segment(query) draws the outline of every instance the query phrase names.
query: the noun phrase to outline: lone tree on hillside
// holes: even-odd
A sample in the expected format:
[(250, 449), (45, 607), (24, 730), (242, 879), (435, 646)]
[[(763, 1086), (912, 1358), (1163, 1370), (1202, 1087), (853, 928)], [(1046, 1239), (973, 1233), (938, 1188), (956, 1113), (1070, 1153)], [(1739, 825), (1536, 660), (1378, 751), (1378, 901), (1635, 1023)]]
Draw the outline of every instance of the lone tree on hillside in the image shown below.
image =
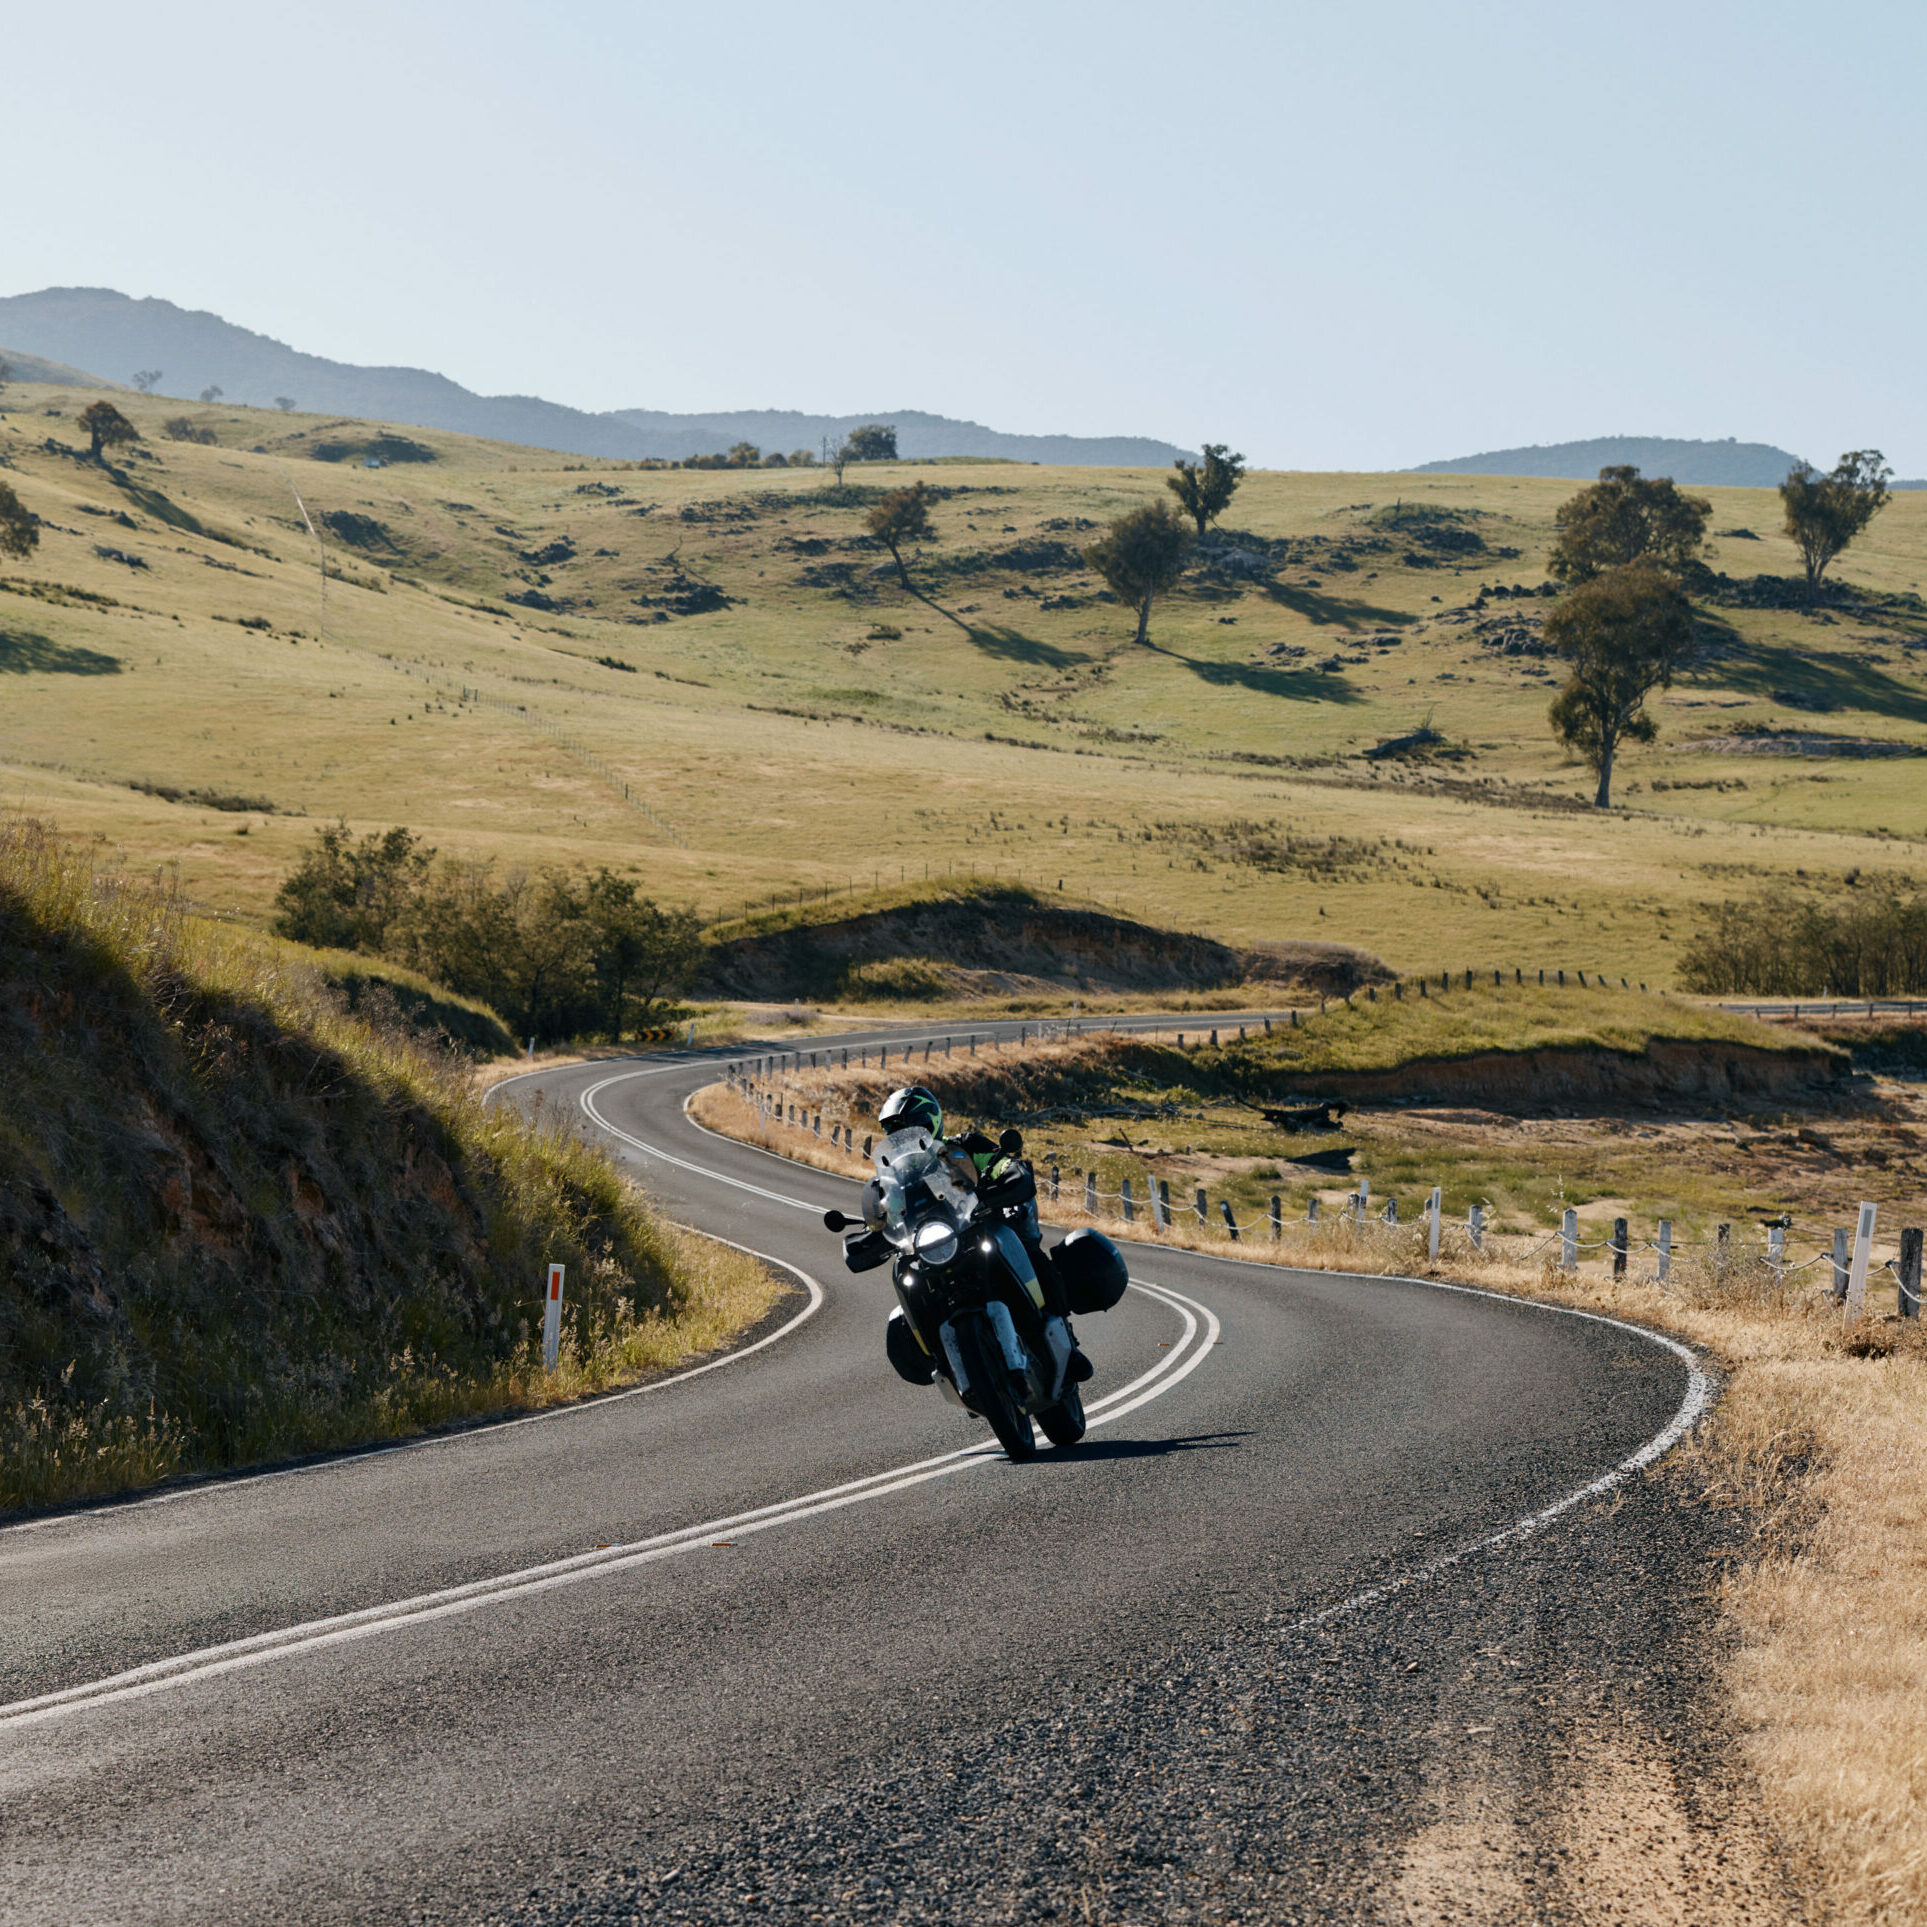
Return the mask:
[(849, 460), (859, 462), (894, 461), (898, 460), (897, 431), (894, 425), (872, 424), (854, 428), (845, 441)]
[(283, 412), (291, 412), (296, 406), (295, 398), (284, 396), (278, 396), (273, 399), (275, 407)]
[(1785, 511), (1785, 529), (1802, 552), (1809, 602), (1817, 600), (1821, 579), (1830, 562), (1858, 536), (1890, 498), (1891, 469), (1878, 449), (1845, 453), (1830, 473), (1823, 476), (1804, 463), (1791, 470), (1780, 488)]
[(1156, 597), (1170, 589), (1179, 580), (1192, 537), (1170, 505), (1158, 500), (1116, 519), (1099, 539), (1082, 552), (1086, 564), (1099, 574), (1120, 600), (1138, 611), (1136, 643), (1147, 644), (1151, 607)]
[(144, 369), (135, 372), (132, 379), (137, 390), (144, 395), (149, 394), (163, 377), (163, 371), (158, 369)]
[(223, 397), (224, 391), (217, 385), (209, 385), (200, 392), (199, 399), (203, 404), (212, 404)]
[(1547, 564), (1550, 574), (1570, 584), (1586, 583), (1606, 571), (1644, 559), (1675, 574), (1696, 556), (1711, 512), (1710, 500), (1680, 493), (1671, 478), (1642, 478), (1635, 466), (1608, 466), (1600, 470), (1599, 480), (1562, 504), (1555, 516), (1559, 532)]
[(725, 458), (729, 466), (743, 468), (756, 466), (762, 461), (762, 452), (759, 446), (747, 441), (740, 441), (730, 447)]
[(10, 485), (0, 481), (0, 554), (16, 559), (22, 559), (32, 552), (39, 542), (39, 520), (26, 508)]
[(1549, 708), (1554, 731), (1567, 746), (1581, 753), (1598, 773), (1595, 807), (1609, 809), (1614, 761), (1622, 741), (1650, 742), (1658, 728), (1643, 706), (1652, 689), (1669, 686), (1676, 670), (1690, 657), (1694, 641), (1691, 607), (1675, 579), (1650, 559), (1642, 559), (1605, 571), (1570, 591), (1546, 619), (1544, 635), (1568, 664), (1568, 680)]
[(79, 424), (90, 436), (90, 458), (99, 463), (107, 447), (133, 443), (141, 439), (133, 424), (110, 402), (102, 400), (93, 403), (80, 415)]
[(1208, 522), (1217, 518), (1230, 503), (1244, 472), (1244, 456), (1228, 452), (1228, 444), (1205, 444), (1201, 463), (1193, 463), (1181, 457), (1174, 462), (1176, 473), (1166, 478), (1166, 485), (1177, 498), (1185, 513), (1195, 521), (1198, 541), (1204, 540)]
[(879, 501), (865, 519), (869, 532), (888, 547), (903, 586), (907, 590), (912, 588), (900, 549), (904, 542), (936, 540), (937, 532), (930, 519), (929, 508), (935, 497), (923, 482), (919, 481), (911, 487), (890, 492)]

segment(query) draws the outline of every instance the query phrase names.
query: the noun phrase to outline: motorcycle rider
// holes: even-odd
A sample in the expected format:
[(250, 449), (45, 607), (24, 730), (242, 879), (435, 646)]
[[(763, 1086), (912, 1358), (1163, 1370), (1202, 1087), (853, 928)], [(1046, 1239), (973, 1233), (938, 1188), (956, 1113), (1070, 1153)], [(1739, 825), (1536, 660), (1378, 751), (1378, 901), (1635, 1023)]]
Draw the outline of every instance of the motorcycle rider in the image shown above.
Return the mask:
[[(975, 1129), (945, 1138), (942, 1106), (931, 1091), (915, 1085), (898, 1089), (882, 1104), (878, 1120), (885, 1135), (912, 1128), (922, 1129), (966, 1189), (974, 1190), (991, 1208), (1014, 1209), (1010, 1222), (1030, 1260), (1044, 1297), (1045, 1320), (1060, 1320), (1071, 1348), (1063, 1382), (1069, 1387), (1090, 1380), (1094, 1368), (1080, 1347), (1069, 1321), (1070, 1309), (1063, 1282), (1043, 1245), (1034, 1174), (1026, 1160)], [(899, 1374), (927, 1384), (932, 1368), (907, 1330), (899, 1335), (896, 1326), (904, 1322), (899, 1311), (893, 1314), (886, 1348)], [(863, 1195), (863, 1217), (874, 1227), (882, 1223), (881, 1198), (873, 1181)], [(917, 1349), (913, 1354), (902, 1342), (906, 1336)]]

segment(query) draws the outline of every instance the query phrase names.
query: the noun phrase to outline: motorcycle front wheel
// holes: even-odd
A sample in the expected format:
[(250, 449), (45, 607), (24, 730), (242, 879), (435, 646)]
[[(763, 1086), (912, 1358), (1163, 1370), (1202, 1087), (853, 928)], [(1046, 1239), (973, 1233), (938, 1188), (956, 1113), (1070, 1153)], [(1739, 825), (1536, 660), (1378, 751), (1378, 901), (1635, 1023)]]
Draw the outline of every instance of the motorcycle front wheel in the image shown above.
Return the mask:
[(959, 1341), (971, 1387), (969, 1396), (973, 1408), (987, 1421), (1010, 1460), (1027, 1460), (1035, 1456), (1036, 1444), (1031, 1417), (1017, 1405), (1004, 1388), (1006, 1374), (1001, 1352), (980, 1321), (973, 1320)]
[(1071, 1386), (1058, 1403), (1039, 1412), (1035, 1418), (1054, 1447), (1063, 1448), (1078, 1444), (1085, 1434), (1087, 1421), (1083, 1408), (1080, 1388)]

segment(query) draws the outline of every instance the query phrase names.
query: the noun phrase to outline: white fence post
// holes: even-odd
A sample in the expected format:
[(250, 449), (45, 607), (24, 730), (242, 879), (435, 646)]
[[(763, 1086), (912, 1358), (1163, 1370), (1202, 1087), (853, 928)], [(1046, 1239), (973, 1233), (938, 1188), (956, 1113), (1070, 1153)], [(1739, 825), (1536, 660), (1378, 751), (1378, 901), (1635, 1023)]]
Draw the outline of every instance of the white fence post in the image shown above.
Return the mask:
[(1470, 1206), (1468, 1216), (1468, 1232), (1474, 1251), (1483, 1253), (1484, 1215), (1482, 1204), (1476, 1203)]
[(1872, 1202), (1862, 1202), (1859, 1207), (1846, 1306), (1847, 1317), (1856, 1319), (1863, 1315), (1877, 1207)]
[(1768, 1228), (1768, 1262), (1777, 1280), (1783, 1272), (1784, 1264), (1785, 1226), (1777, 1223)]
[(1439, 1257), (1441, 1236), (1442, 1187), (1435, 1187), (1431, 1193), (1427, 1208), (1428, 1224), (1428, 1256), (1430, 1261), (1436, 1263)]
[(1563, 1213), (1561, 1233), (1561, 1269), (1570, 1272), (1577, 1271), (1577, 1223), (1576, 1208), (1568, 1207)]
[(548, 1268), (547, 1290), (545, 1307), (543, 1349), (545, 1369), (552, 1372), (556, 1369), (559, 1351), (565, 1268), (562, 1263), (551, 1263)]

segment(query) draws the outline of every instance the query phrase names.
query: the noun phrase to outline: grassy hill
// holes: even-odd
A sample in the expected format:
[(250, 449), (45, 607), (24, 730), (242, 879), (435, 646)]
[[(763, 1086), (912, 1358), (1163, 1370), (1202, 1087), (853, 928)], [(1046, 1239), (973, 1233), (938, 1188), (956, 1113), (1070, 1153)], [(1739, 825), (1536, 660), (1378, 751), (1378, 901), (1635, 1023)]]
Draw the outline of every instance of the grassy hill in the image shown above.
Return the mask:
[[(0, 1512), (307, 1450), (408, 1433), (465, 1414), (552, 1402), (673, 1361), (730, 1335), (775, 1295), (760, 1266), (663, 1225), (600, 1154), (564, 1130), (531, 1128), (511, 1107), (485, 1110), (456, 1067), (393, 1023), (357, 1019), (326, 986), (326, 968), (284, 946), (185, 916), (172, 895), (113, 878), (35, 824), (0, 822)], [(546, 1263), (569, 1265), (569, 1342), (561, 1373), (543, 1373), (535, 1338)]]
[[(1158, 471), (955, 465), (854, 470), (840, 493), (820, 471), (654, 471), (337, 418), (119, 397), (148, 439), (111, 471), (78, 459), (80, 393), (40, 386), (0, 396), (0, 464), (45, 527), (37, 555), (0, 573), (0, 757), (9, 799), (110, 839), (137, 865), (173, 864), (197, 902), (256, 916), (319, 819), (412, 827), (446, 852), (624, 868), (720, 917), (799, 889), (834, 895), (946, 874), (983, 874), (1242, 946), (1285, 938), (1355, 942), (1401, 969), (1574, 966), (1662, 982), (1696, 904), (1766, 890), (1829, 893), (1872, 871), (1923, 872), (1927, 500), (1898, 498), (1838, 566), (1842, 598), (1809, 616), (1786, 588), (1797, 566), (1768, 492), (1716, 489), (1707, 660), (1660, 702), (1661, 742), (1622, 763), (1623, 815), (1585, 809), (1591, 779), (1552, 745), (1543, 717), (1554, 680), (1536, 638), (1552, 518), (1569, 482), (1453, 476), (1252, 475), (1181, 593), (1159, 609), (1145, 650), (1078, 557), (1096, 525), (1162, 490)], [(939, 487), (938, 531), (904, 593), (862, 527), (877, 492), (917, 475)], [(214, 444), (168, 441), (162, 424), (184, 413)], [(1435, 736), (1398, 754), (1370, 752), (1428, 726)]]

